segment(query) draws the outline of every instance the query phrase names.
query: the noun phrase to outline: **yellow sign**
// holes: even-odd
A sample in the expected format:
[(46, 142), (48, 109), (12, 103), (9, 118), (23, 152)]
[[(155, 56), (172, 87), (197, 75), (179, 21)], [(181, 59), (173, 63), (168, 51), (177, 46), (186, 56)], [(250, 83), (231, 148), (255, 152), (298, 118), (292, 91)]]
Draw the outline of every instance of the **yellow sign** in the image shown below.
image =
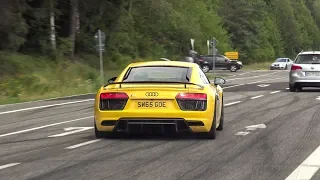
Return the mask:
[(239, 53), (237, 52), (225, 52), (225, 56), (232, 60), (238, 60), (239, 58)]

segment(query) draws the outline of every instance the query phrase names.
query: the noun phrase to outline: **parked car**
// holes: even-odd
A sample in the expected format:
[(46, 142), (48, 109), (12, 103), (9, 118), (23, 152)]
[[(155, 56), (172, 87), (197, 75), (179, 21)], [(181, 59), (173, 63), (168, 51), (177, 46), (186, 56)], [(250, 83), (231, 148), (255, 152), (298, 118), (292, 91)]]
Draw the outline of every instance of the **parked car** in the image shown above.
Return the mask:
[[(218, 69), (226, 69), (232, 71), (230, 72), (235, 72), (243, 67), (243, 65), (241, 61), (233, 60), (231, 60), (225, 56), (221, 55), (216, 55), (215, 68)], [(201, 67), (204, 73), (208, 72), (213, 69), (213, 55), (202, 55), (199, 60), (201, 63)]]
[(274, 63), (271, 64), (270, 69), (271, 70), (278, 69), (283, 70), (290, 69), (293, 63), (293, 61), (289, 58), (277, 58)]

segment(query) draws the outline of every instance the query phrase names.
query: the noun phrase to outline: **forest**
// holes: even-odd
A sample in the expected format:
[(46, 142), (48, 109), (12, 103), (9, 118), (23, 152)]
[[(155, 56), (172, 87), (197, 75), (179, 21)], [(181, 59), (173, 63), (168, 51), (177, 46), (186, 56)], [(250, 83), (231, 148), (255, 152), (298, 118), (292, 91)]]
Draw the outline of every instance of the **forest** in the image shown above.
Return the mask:
[[(106, 36), (104, 58), (106, 68), (113, 69), (138, 59), (142, 60), (157, 59), (163, 57), (178, 59), (186, 55), (191, 47), (190, 38), (195, 39), (195, 50), (202, 54), (207, 54), (207, 40), (214, 37), (218, 40), (217, 49), (221, 54), (227, 51), (238, 51), (240, 55), (240, 60), (245, 64), (273, 61), (277, 57), (288, 57), (293, 58), (302, 50), (320, 50), (320, 0), (182, 0), (93, 0), (89, 1), (81, 0), (0, 0), (0, 76), (2, 80), (2, 89), (8, 89), (8, 82), (13, 75), (17, 80), (17, 69), (21, 69), (20, 77), (31, 71), (47, 67), (56, 67), (51, 74), (58, 73), (69, 63), (84, 63), (95, 69), (99, 67), (98, 58), (94, 36), (98, 29), (104, 32)], [(89, 71), (85, 79), (95, 79), (99, 78), (94, 69)], [(86, 67), (78, 67), (78, 72), (84, 72), (80, 69)], [(37, 77), (39, 73), (33, 73), (32, 77)], [(10, 96), (6, 90), (3, 96)], [(50, 86), (42, 92), (47, 92)], [(18, 92), (13, 95), (19, 96)]]

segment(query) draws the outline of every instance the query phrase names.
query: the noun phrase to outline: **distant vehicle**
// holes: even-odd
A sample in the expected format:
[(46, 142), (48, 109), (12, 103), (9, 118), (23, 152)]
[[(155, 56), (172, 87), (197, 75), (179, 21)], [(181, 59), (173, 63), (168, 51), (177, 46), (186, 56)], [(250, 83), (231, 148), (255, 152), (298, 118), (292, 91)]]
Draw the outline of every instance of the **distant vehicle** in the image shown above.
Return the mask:
[(293, 64), (293, 61), (289, 58), (277, 58), (274, 63), (271, 64), (270, 69), (271, 70), (279, 69), (281, 70), (285, 70), (290, 69), (292, 64)]
[(302, 91), (303, 86), (304, 87), (320, 87), (320, 51), (308, 51), (304, 52), (300, 52), (295, 59), (293, 65), (292, 63), (291, 69), (289, 75), (289, 88), (291, 92), (300, 91)]
[[(241, 61), (231, 60), (225, 56), (221, 55), (216, 55), (215, 68), (218, 69), (226, 69), (232, 71), (230, 72), (235, 72), (243, 67), (243, 65)], [(203, 71), (204, 72), (206, 73), (213, 69), (213, 55), (202, 55), (199, 60), (201, 63), (201, 67)]]
[(148, 62), (132, 63), (127, 66), (118, 77), (109, 78), (108, 84), (100, 88), (96, 94), (94, 108), (94, 120), (95, 134), (97, 138), (101, 138), (111, 136), (118, 133), (135, 133), (155, 131), (164, 133), (169, 131), (178, 132), (183, 132), (200, 133), (204, 138), (215, 139), (217, 130), (219, 131), (223, 129), (224, 117), (224, 100), (223, 89), (219, 86), (227, 82), (222, 78), (216, 77), (212, 84), (206, 77), (199, 65), (194, 63), (177, 61), (152, 61)]

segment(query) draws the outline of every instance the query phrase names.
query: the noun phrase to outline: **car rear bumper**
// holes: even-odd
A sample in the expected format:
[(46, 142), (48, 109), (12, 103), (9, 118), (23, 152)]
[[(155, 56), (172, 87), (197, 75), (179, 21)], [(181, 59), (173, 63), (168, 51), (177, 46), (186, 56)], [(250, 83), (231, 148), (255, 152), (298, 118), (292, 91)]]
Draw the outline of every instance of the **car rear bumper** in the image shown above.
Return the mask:
[(145, 130), (152, 129), (155, 131), (157, 130), (170, 129), (177, 132), (186, 132), (184, 131), (193, 132), (208, 132), (210, 129), (212, 124), (213, 114), (206, 111), (202, 112), (185, 112), (181, 113), (173, 112), (153, 112), (152, 114), (147, 112), (103, 112), (99, 111), (99, 112), (95, 114), (95, 121), (98, 131), (121, 132), (144, 132)]
[(291, 84), (300, 83), (320, 83), (320, 76), (307, 76), (302, 72), (290, 72), (289, 77), (289, 81)]
[(296, 80), (292, 80), (291, 79), (290, 84), (295, 85), (297, 85), (303, 87), (320, 87), (320, 80), (312, 80), (302, 79), (304, 80), (298, 79), (294, 79)]
[(302, 76), (302, 75), (300, 72), (299, 74), (295, 73), (291, 73), (290, 75), (289, 82), (291, 85), (296, 85), (304, 87), (320, 87), (320, 76)]

